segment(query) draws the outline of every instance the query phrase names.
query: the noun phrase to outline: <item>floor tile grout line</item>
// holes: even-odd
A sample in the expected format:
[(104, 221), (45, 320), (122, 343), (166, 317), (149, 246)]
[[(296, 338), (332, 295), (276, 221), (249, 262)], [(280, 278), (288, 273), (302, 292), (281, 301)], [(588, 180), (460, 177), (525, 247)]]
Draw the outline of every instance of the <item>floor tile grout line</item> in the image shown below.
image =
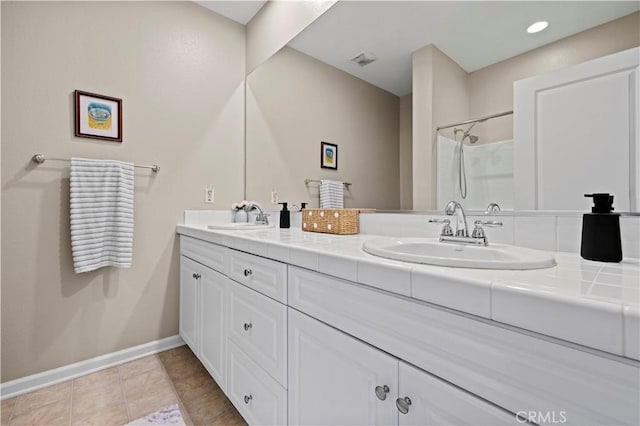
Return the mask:
[(120, 388), (124, 403), (128, 421), (126, 422), (128, 423), (132, 421), (129, 406), (124, 388), (123, 380), (121, 372), (120, 366), (117, 367), (117, 371), (120, 385)]
[(8, 426), (11, 425), (11, 422), (13, 418), (15, 411), (15, 410), (17, 403), (17, 398), (16, 396), (16, 400), (13, 404), (12, 409), (11, 407), (11, 412), (8, 419), (7, 424)]
[(75, 379), (71, 379), (70, 381), (70, 385), (69, 406), (69, 423), (68, 421), (69, 426), (73, 425), (72, 424), (73, 418), (73, 395), (74, 385)]
[(165, 375), (168, 380), (171, 387), (178, 400), (179, 407), (182, 407), (184, 411), (188, 418), (190, 424), (194, 424), (192, 420), (180, 395), (174, 385), (173, 380), (169, 374), (164, 364), (158, 355), (154, 355), (157, 357), (163, 371)]

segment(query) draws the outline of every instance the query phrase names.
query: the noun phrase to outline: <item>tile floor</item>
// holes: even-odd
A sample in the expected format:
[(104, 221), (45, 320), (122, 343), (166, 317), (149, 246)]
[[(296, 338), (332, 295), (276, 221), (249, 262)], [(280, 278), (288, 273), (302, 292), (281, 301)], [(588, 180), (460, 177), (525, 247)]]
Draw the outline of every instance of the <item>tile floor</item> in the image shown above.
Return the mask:
[(176, 348), (85, 376), (2, 401), (0, 409), (1, 425), (40, 425), (44, 426), (71, 425), (123, 425), (173, 404), (178, 404), (187, 425), (245, 425), (244, 420), (187, 346)]

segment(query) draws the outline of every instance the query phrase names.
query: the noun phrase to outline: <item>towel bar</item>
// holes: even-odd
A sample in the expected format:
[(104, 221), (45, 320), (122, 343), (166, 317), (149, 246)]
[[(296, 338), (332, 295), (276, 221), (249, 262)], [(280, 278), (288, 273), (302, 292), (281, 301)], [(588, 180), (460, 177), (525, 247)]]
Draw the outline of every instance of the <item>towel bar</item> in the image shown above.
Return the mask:
[[(48, 159), (42, 154), (36, 154), (32, 156), (32, 161), (38, 164), (42, 164)], [(147, 168), (152, 170), (153, 172), (158, 173), (160, 169), (160, 166), (153, 164), (155, 165), (134, 165), (134, 167), (141, 168)], [(49, 160), (58, 161), (63, 161), (70, 162), (71, 160), (70, 159), (56, 158), (48, 158)]]
[[(317, 183), (321, 183), (321, 180), (307, 178), (306, 177), (304, 181), (306, 186), (307, 185), (312, 182)], [(343, 185), (348, 188), (353, 184), (349, 182), (343, 182)]]

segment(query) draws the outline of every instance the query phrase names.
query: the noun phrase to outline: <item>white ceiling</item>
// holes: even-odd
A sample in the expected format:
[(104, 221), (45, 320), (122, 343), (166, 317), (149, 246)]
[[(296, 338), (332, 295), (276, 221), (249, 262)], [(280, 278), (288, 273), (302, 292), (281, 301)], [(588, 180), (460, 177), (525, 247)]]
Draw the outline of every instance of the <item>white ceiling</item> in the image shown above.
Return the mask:
[[(291, 47), (395, 94), (402, 95), (411, 93), (411, 52), (433, 43), (468, 72), (476, 70), (639, 10), (640, 2), (634, 1), (360, 1), (342, 1), (337, 3), (289, 43)], [(380, 59), (365, 67), (361, 67), (348, 60), (365, 49), (372, 52)], [(541, 33), (528, 34), (525, 29), (532, 23), (539, 20), (549, 21), (549, 27)]]
[(195, 0), (193, 1), (219, 14), (245, 25), (250, 21), (253, 16), (257, 13), (267, 0), (246, 0), (224, 1), (199, 1)]

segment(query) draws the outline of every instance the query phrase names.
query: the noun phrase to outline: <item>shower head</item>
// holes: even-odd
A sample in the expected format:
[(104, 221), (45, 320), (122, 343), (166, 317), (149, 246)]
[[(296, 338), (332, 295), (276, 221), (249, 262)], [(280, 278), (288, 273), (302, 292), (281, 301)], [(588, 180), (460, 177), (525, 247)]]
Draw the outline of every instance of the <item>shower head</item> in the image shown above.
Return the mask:
[(479, 138), (478, 136), (467, 134), (467, 135), (469, 139), (470, 144), (476, 144), (474, 143), (478, 142)]

